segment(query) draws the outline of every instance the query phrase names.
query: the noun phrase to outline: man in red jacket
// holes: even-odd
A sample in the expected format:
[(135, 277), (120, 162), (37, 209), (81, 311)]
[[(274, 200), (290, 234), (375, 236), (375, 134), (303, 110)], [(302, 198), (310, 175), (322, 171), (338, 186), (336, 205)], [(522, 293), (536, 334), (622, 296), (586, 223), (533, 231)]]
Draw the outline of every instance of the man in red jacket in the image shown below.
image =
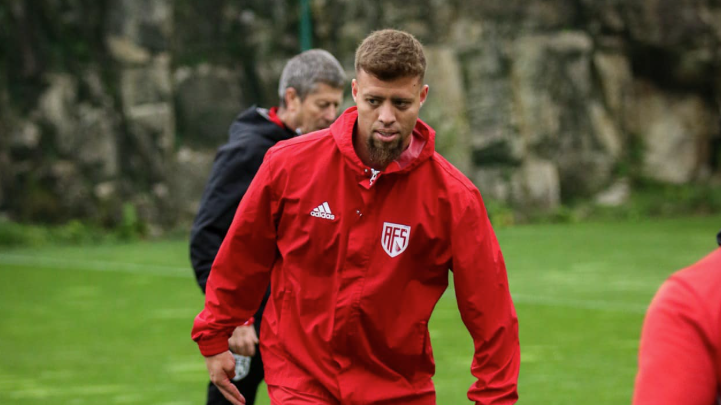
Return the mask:
[(330, 128), (277, 144), (269, 150), (259, 171), (241, 203), (215, 261), (207, 284), (205, 309), (196, 317), (192, 335), (205, 357), (211, 379), (234, 405), (245, 401), (230, 382), (235, 364), (226, 342), (234, 327), (250, 318), (263, 297), (263, 287), (270, 281), (272, 291), (261, 327), (263, 338), (261, 346), (271, 404), (386, 404), (435, 405), (435, 391), (432, 379), (435, 370), (427, 324), (433, 309), (448, 285), (448, 270), (454, 271), (455, 294), (463, 321), (472, 336), (475, 350), (470, 370), (477, 379), (468, 392), (469, 399), (477, 404), (515, 404), (520, 357), (517, 317), (510, 297), (504, 261), (477, 187), (434, 150), (435, 131), (417, 117), (428, 94), (428, 86), (423, 84), (426, 62), (421, 44), (411, 34), (385, 29), (368, 36), (356, 51), (356, 78), (352, 84), (352, 94), (357, 106), (347, 110)]
[[(660, 288), (649, 307), (643, 327), (639, 353), (639, 367), (633, 399), (633, 405), (706, 405), (721, 404), (721, 283), (721, 249), (717, 248), (698, 262), (673, 274)], [(721, 246), (721, 231), (716, 240)]]

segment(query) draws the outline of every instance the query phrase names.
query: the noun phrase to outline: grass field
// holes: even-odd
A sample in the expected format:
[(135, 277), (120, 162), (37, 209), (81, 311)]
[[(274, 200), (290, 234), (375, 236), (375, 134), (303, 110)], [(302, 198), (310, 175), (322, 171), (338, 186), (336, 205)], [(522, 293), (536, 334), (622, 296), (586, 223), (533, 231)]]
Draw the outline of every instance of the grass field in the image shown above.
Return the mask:
[[(185, 240), (125, 244), (0, 250), (0, 404), (204, 404), (206, 374), (201, 356), (188, 336), (193, 317), (202, 307), (202, 298), (189, 269)], [(506, 258), (511, 286), (521, 325), (522, 365), (519, 384), (520, 404), (628, 404), (632, 393), (638, 338), (645, 308), (658, 286), (672, 271), (692, 263), (715, 248), (714, 235), (721, 226), (721, 216), (627, 223), (518, 226), (497, 231)], [(472, 380), (469, 369), (472, 348), (450, 290), (441, 300), (430, 323), (437, 370), (438, 403), (443, 405), (469, 403), (464, 395)], [(268, 404), (265, 394), (258, 403)]]

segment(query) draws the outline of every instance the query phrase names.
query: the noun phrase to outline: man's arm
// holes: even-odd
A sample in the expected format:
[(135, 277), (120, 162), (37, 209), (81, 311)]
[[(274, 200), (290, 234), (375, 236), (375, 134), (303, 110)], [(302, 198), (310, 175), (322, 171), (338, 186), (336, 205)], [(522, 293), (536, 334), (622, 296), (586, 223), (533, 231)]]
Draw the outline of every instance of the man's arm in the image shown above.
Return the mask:
[(277, 250), (276, 239), (276, 217), (279, 203), (273, 194), (271, 180), (269, 156), (261, 167), (237, 210), (235, 217), (215, 259), (207, 284), (205, 308), (195, 319), (192, 336), (198, 344), (203, 355), (211, 356), (228, 350), (228, 339), (237, 325), (241, 325), (249, 319), (259, 306), (269, 284), (270, 271), (276, 259)]
[(696, 296), (691, 288), (680, 281), (671, 278), (664, 283), (649, 307), (643, 327), (639, 353), (639, 369), (636, 381), (633, 400), (633, 405), (707, 405), (716, 403), (716, 372), (713, 359), (715, 355), (712, 351), (709, 331), (705, 325), (713, 318)]
[(468, 398), (479, 405), (499, 405), (513, 404), (518, 400), (517, 385), (520, 362), (520, 350), (518, 334), (518, 321), (509, 291), (505, 264), (497, 241), (489, 221), (479, 193), (475, 191), (471, 197), (456, 211), (461, 213), (454, 218), (452, 235), (454, 284), (458, 304), (462, 319), (473, 339), (475, 352), (470, 372), (478, 379), (468, 390)]
[(239, 203), (247, 190), (262, 161), (266, 148), (256, 145), (260, 150), (249, 150), (249, 145), (239, 142), (226, 144), (219, 149), (215, 159), (209, 179), (200, 202), (200, 206), (191, 230), (190, 241), (190, 258), (199, 287), (205, 291), (207, 281), (214, 259), (229, 228)]
[(241, 405), (245, 403), (244, 398), (230, 380), (234, 377), (234, 359), (229, 350), (229, 340), (236, 326), (244, 323), (249, 320), (263, 298), (269, 284), (270, 272), (276, 259), (277, 250), (276, 239), (276, 227), (279, 201), (273, 197), (270, 168), (270, 157), (268, 156), (241, 202), (227, 235), (222, 244), (215, 260), (207, 283), (205, 307), (195, 320), (191, 336), (198, 344), (201, 352), (205, 357), (211, 382), (218, 387), (226, 399), (234, 405)]

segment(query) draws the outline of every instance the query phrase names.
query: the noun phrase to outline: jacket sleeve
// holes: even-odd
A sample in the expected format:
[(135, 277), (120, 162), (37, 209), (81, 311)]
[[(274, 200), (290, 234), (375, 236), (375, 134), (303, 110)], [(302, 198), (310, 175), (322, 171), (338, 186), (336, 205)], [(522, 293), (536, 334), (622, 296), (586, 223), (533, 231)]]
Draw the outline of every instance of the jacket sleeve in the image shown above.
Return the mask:
[(461, 212), (453, 218), (452, 249), (453, 254), (452, 263), (455, 291), (461, 317), (473, 340), (475, 353), (472, 361), (471, 372), (478, 379), (468, 390), (468, 398), (478, 405), (502, 405), (515, 403), (518, 397), (517, 386), (520, 363), (520, 349), (518, 333), (518, 321), (509, 290), (505, 265), (503, 257), (478, 190), (474, 191), (465, 202), (453, 212)]
[(243, 144), (238, 142), (227, 144), (220, 148), (218, 152), (196, 216), (191, 230), (190, 241), (190, 258), (199, 287), (205, 292), (207, 279), (214, 259), (223, 240), (229, 228), (238, 205), (262, 162), (263, 155), (267, 149), (257, 150), (250, 150)]
[(234, 328), (248, 320), (259, 307), (269, 285), (270, 273), (277, 256), (276, 229), (279, 201), (274, 197), (270, 164), (271, 157), (267, 157), (240, 204), (226, 237), (223, 241), (213, 265), (207, 282), (205, 306), (202, 312), (196, 317), (192, 332), (192, 338), (198, 343), (201, 353), (206, 356), (217, 354), (228, 349), (228, 340)]
[(719, 325), (707, 325), (714, 319), (691, 288), (684, 283), (671, 278), (661, 288), (649, 307), (643, 327), (639, 352), (639, 368), (636, 380), (633, 401), (633, 405), (669, 405), (673, 404), (696, 405), (706, 405), (716, 403), (716, 393), (717, 387), (713, 348), (715, 333), (709, 331), (709, 327), (716, 331)]

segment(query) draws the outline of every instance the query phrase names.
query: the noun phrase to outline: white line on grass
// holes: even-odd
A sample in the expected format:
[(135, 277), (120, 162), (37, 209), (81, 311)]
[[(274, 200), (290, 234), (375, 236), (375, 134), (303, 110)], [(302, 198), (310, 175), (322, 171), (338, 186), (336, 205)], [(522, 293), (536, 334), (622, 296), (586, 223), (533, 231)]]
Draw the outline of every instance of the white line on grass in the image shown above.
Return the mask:
[[(636, 303), (620, 301), (596, 300), (584, 300), (570, 299), (554, 296), (545, 296), (511, 293), (514, 303), (519, 304), (523, 304), (552, 307), (601, 311), (607, 311), (636, 314), (645, 314), (647, 309), (647, 305)], [(455, 290), (451, 284), (441, 299), (448, 299), (455, 300)]]
[(645, 314), (647, 309), (647, 305), (635, 303), (598, 300), (578, 300), (553, 297), (527, 295), (523, 294), (512, 294), (513, 301), (517, 303), (539, 305), (555, 307), (573, 308), (582, 309), (621, 312), (639, 314)]
[[(52, 257), (40, 257), (24, 255), (0, 253), (0, 265), (33, 266), (42, 266), (72, 270), (102, 271), (119, 272), (183, 278), (190, 278), (192, 273), (190, 268), (132, 263), (94, 260), (77, 260)], [(645, 314), (648, 306), (636, 303), (620, 302), (598, 300), (580, 300), (568, 299), (550, 296), (541, 296), (521, 294), (512, 294), (514, 302), (518, 303), (556, 307), (619, 312), (639, 314)], [(449, 285), (449, 292), (453, 291), (453, 287)]]

